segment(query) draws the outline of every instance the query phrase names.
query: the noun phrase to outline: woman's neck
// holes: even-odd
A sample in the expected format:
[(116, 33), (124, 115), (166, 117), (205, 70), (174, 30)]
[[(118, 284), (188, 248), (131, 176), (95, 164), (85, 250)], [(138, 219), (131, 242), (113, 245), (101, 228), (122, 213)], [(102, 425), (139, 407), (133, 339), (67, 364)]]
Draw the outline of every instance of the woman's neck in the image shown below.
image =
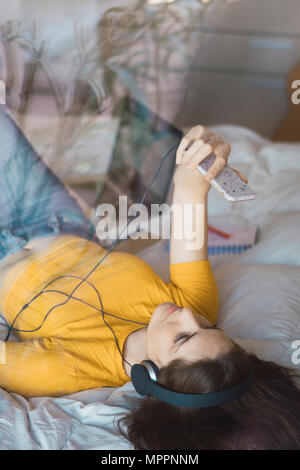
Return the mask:
[(146, 359), (146, 337), (147, 327), (143, 327), (130, 333), (126, 339), (123, 348), (123, 361), (123, 367), (127, 376), (131, 378), (131, 369), (130, 365), (138, 363)]

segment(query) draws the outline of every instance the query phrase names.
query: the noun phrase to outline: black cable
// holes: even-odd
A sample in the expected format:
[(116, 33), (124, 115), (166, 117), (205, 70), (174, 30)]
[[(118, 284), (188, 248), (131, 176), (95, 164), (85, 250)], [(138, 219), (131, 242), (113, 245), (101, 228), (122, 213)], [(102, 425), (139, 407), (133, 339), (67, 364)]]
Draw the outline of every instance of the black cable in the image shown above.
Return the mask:
[[(87, 275), (83, 278), (79, 276), (67, 275), (60, 276), (48, 282), (44, 288), (29, 301), (25, 304), (23, 306), (14, 319), (11, 325), (9, 325), (5, 318), (0, 314), (4, 320), (8, 329), (7, 335), (4, 341), (8, 341), (11, 331), (28, 332), (33, 332), (39, 330), (43, 325), (49, 315), (54, 309), (67, 303), (70, 298), (84, 303), (98, 310), (102, 313), (102, 318), (105, 325), (112, 331), (118, 349), (121, 356), (128, 365), (132, 367), (123, 356), (116, 337), (110, 325), (105, 321), (104, 314), (110, 316), (121, 319), (129, 322), (144, 325), (148, 325), (146, 324), (130, 320), (110, 314), (109, 314), (103, 310), (103, 306), (100, 294), (97, 288), (91, 283), (87, 279), (106, 258), (119, 241), (122, 234), (129, 225), (139, 214), (139, 209), (143, 203), (152, 185), (157, 177), (164, 162), (168, 156), (179, 144), (175, 144), (164, 156), (154, 176), (146, 189), (141, 201), (137, 210), (137, 214), (130, 219), (110, 248), (102, 258)], [(19, 316), (29, 305), (33, 301), (45, 292), (57, 292), (67, 296), (67, 299), (63, 302), (52, 307), (45, 316), (40, 326), (33, 330), (22, 330), (14, 327), (15, 322)], [(74, 293), (84, 281), (94, 288), (97, 293), (101, 308), (101, 309), (89, 304), (81, 299), (72, 296)], [(70, 294), (56, 290), (45, 290), (51, 283), (58, 279), (66, 278), (71, 277), (81, 279), (81, 281), (73, 290)]]

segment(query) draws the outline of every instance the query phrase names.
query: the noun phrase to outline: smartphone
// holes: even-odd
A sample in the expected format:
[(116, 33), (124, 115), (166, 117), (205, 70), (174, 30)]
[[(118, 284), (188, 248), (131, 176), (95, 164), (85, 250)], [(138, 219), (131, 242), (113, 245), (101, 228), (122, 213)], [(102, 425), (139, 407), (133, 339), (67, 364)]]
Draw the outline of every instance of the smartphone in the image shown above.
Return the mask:
[[(220, 171), (215, 178), (209, 181), (209, 182), (216, 190), (220, 192), (223, 197), (227, 200), (232, 202), (241, 201), (251, 200), (256, 198), (256, 193), (252, 190), (248, 184), (244, 182), (240, 176), (229, 166), (225, 165)], [(211, 166), (215, 161), (216, 155), (212, 153), (207, 157), (198, 165), (197, 169), (205, 176), (207, 172)]]

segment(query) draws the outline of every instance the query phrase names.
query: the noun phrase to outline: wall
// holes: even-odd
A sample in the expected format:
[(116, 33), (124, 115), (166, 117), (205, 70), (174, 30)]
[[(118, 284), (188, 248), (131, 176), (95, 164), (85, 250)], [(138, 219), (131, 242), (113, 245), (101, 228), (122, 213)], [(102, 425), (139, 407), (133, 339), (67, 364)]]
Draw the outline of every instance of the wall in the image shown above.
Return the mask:
[(191, 64), (186, 85), (189, 91), (184, 107), (177, 116), (176, 121), (179, 125), (190, 126), (199, 121), (208, 125), (218, 123), (233, 123), (251, 127), (265, 136), (272, 137), (278, 124), (287, 111), (288, 101), (286, 90), (286, 79), (290, 70), (300, 59), (300, 2), (296, 0), (241, 0), (233, 2), (206, 18), (199, 28), (198, 46), (194, 62)]

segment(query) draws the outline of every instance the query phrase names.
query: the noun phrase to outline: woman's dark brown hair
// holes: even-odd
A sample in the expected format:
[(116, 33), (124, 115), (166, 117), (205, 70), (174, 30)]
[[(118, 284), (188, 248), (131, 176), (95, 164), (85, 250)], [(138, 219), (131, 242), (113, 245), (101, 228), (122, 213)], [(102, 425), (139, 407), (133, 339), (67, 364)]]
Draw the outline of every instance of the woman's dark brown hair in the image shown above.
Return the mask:
[(135, 449), (161, 450), (250, 449), (300, 449), (299, 431), (300, 427), (300, 391), (297, 384), (299, 377), (294, 370), (279, 365), (271, 361), (262, 360), (252, 353), (248, 353), (233, 341), (233, 348), (227, 353), (215, 359), (208, 359), (190, 363), (180, 360), (175, 360), (159, 371), (158, 382), (170, 389), (184, 393), (208, 393), (230, 388), (243, 381), (249, 374), (251, 363), (253, 367), (253, 377), (251, 386), (246, 393), (239, 398), (227, 404), (206, 408), (190, 408), (176, 407), (163, 402), (151, 396), (144, 398), (127, 398), (134, 409), (117, 423), (117, 430), (132, 443)]

